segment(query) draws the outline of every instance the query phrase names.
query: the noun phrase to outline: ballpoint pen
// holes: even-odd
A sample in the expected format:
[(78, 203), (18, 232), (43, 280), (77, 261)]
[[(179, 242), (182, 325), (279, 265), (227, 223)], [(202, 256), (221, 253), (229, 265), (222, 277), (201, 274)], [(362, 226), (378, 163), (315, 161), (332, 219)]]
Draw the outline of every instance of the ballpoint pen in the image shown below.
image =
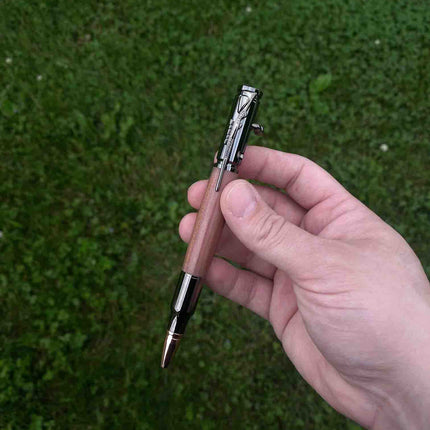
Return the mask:
[(161, 360), (161, 367), (166, 368), (171, 360), (184, 334), (189, 319), (194, 312), (202, 287), (202, 281), (215, 252), (221, 232), (225, 222), (220, 209), (220, 200), (221, 192), (227, 184), (238, 177), (238, 167), (243, 158), (250, 131), (252, 130), (258, 135), (263, 134), (263, 126), (253, 123), (262, 94), (261, 90), (245, 85), (238, 87), (238, 93), (234, 101), (224, 137), (218, 150), (216, 158), (198, 214), (171, 305), (171, 312)]

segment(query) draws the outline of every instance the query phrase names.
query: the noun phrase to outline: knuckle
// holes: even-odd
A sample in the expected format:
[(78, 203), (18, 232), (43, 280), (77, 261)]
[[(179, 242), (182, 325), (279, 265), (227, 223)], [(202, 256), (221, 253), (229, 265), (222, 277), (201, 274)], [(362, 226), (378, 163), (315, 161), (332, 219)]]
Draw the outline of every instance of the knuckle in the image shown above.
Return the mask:
[(285, 226), (286, 222), (284, 218), (277, 214), (272, 212), (269, 212), (262, 217), (259, 221), (254, 234), (254, 239), (257, 247), (261, 248), (270, 247), (274, 247), (278, 245), (282, 242), (283, 238), (282, 232)]

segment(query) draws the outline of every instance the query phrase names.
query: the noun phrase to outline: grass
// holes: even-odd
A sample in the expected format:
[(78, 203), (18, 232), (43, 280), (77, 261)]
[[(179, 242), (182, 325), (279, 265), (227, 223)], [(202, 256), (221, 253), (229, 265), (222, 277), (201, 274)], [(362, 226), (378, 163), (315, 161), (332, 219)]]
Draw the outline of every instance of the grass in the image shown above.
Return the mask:
[(264, 90), (259, 116), (267, 132), (265, 137), (252, 143), (301, 154), (319, 162), (359, 198), (405, 236), (430, 274), (430, 181), (429, 174), (430, 86), (429, 11), (427, 1), (384, 1), (302, 0), (293, 2), (161, 1), (55, 1), (33, 2), (4, 0), (0, 5), (0, 299), (0, 429), (9, 429), (261, 429), (359, 429), (334, 411), (299, 376), (282, 351), (268, 324), (245, 310), (205, 290), (174, 365), (166, 372), (158, 367), (171, 296), (185, 249), (177, 235), (178, 220), (190, 209), (185, 201), (188, 184), (209, 174), (209, 161), (218, 145), (236, 86), (245, 82)]

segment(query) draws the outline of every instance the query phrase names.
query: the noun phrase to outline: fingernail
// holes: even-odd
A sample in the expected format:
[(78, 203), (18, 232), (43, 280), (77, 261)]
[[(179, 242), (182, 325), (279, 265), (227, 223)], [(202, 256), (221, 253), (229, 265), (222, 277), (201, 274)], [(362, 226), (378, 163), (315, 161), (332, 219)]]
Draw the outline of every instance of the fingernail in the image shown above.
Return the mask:
[(250, 215), (253, 211), (256, 205), (256, 198), (255, 193), (250, 184), (246, 182), (242, 181), (233, 186), (228, 193), (226, 201), (229, 208), (232, 214), (237, 217), (245, 217)]

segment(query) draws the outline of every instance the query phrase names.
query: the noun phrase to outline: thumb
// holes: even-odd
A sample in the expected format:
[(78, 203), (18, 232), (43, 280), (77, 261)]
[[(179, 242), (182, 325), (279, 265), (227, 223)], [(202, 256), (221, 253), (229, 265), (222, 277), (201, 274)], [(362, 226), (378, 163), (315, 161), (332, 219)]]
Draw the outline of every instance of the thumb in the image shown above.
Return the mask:
[(296, 279), (311, 276), (321, 264), (324, 253), (322, 247), (322, 240), (290, 222), (270, 208), (251, 184), (244, 180), (235, 180), (226, 186), (221, 197), (221, 207), (225, 220), (232, 231), (245, 246), (262, 258), (288, 273), (291, 278)]

